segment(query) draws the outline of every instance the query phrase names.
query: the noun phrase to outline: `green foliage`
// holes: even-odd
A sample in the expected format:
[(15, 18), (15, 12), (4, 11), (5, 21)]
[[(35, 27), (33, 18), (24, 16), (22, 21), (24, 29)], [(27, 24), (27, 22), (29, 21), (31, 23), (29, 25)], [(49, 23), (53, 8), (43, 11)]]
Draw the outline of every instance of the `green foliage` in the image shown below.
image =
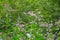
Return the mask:
[[(0, 38), (3, 40), (45, 40), (43, 39), (47, 40), (51, 39), (49, 40), (54, 40), (54, 38), (55, 36), (60, 35), (59, 31), (60, 32), (59, 28), (60, 30), (60, 0), (0, 0), (0, 33), (1, 37)], [(59, 38), (60, 36), (57, 36), (59, 37), (55, 38), (59, 40)], [(57, 35), (54, 34), (57, 32)], [(51, 35), (53, 36), (50, 36)]]

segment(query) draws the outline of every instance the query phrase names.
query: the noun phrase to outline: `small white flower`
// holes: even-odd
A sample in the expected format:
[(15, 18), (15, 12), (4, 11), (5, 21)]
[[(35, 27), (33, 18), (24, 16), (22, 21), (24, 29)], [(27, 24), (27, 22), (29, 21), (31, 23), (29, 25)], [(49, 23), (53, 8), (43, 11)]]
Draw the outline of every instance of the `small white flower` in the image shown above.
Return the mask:
[(20, 26), (21, 28), (25, 28), (23, 27), (26, 25), (22, 24)]
[(28, 33), (26, 34), (29, 39), (32, 35)]
[(23, 13), (26, 14), (26, 12)]
[(36, 16), (37, 15), (33, 13), (33, 11), (27, 13), (32, 16)]
[(38, 14), (41, 14), (41, 11), (38, 11)]

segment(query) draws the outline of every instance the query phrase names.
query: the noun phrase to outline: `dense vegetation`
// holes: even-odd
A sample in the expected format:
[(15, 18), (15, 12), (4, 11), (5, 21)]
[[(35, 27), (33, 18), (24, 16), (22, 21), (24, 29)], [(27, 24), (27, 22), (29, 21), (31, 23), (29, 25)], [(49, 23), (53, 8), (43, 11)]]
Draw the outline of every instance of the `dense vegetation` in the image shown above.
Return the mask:
[(60, 0), (0, 0), (0, 40), (60, 40)]

